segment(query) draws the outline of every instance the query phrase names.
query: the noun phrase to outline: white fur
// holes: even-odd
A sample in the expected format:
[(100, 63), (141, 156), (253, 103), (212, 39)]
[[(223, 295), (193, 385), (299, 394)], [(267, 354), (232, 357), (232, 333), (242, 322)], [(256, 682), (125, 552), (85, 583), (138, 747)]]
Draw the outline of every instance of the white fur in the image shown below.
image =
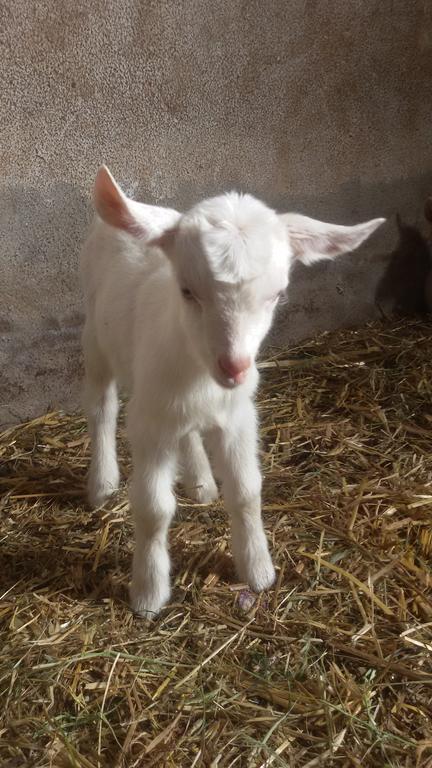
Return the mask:
[[(204, 504), (217, 498), (217, 489), (204, 445), (208, 447), (231, 519), (233, 553), (239, 577), (258, 591), (272, 586), (275, 575), (261, 519), (261, 475), (258, 457), (257, 423), (253, 399), (259, 376), (254, 362), (260, 345), (271, 324), (279, 293), (287, 288), (291, 263), (296, 256), (306, 261), (318, 258), (313, 246), (315, 221), (296, 216), (288, 223), (253, 197), (231, 194), (204, 201), (182, 216), (173, 210), (145, 206), (127, 199), (104, 167), (96, 180), (95, 205), (99, 214), (83, 250), (81, 268), (86, 300), (86, 322), (83, 339), (86, 374), (85, 403), (93, 449), (88, 486), (91, 504), (100, 505), (119, 485), (115, 443), (118, 384), (130, 392), (127, 426), (134, 466), (130, 497), (135, 520), (136, 538), (131, 591), (132, 608), (143, 616), (155, 615), (170, 598), (169, 557), (167, 547), (168, 528), (175, 511), (174, 484), (179, 467), (188, 493)], [(331, 256), (347, 248), (348, 228), (343, 228), (343, 247), (338, 245), (338, 227), (319, 224), (317, 242), (324, 246), (320, 257), (329, 257), (325, 245), (331, 242)], [(218, 361), (222, 355), (233, 361), (250, 359), (250, 367), (242, 373), (242, 383), (226, 376)], [(352, 229), (351, 248), (357, 246), (382, 220)], [(187, 288), (195, 298), (184, 298), (181, 289)], [(304, 227), (308, 228), (307, 250)], [(302, 245), (297, 248), (297, 233)]]

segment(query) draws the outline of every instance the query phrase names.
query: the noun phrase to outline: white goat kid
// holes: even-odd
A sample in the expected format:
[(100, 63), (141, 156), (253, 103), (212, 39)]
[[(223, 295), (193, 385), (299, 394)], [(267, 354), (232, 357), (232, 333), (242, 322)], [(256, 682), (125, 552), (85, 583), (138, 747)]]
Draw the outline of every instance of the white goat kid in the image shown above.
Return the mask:
[(88, 487), (90, 503), (100, 506), (118, 486), (119, 476), (116, 454), (117, 383), (130, 392), (127, 427), (134, 467), (130, 494), (136, 533), (131, 592), (132, 609), (143, 616), (154, 616), (170, 598), (170, 587), (167, 531), (176, 508), (173, 489), (179, 465), (187, 492), (201, 502), (211, 502), (218, 493), (202, 438), (208, 448), (231, 519), (233, 556), (239, 577), (257, 591), (270, 587), (275, 577), (261, 518), (261, 475), (258, 457), (257, 421), (253, 400), (258, 378), (255, 360), (259, 347), (271, 324), (278, 298), (287, 289), (290, 267), (296, 259), (308, 264), (323, 258), (331, 258), (356, 247), (385, 220), (380, 218), (350, 228), (326, 224), (295, 214), (279, 215), (249, 195), (231, 193), (202, 202), (183, 215), (172, 210), (143, 205), (126, 198), (106, 168), (102, 166), (95, 181), (94, 202), (98, 215), (83, 250), (81, 267), (86, 299), (86, 321), (83, 338), (86, 375), (85, 403), (93, 449)]

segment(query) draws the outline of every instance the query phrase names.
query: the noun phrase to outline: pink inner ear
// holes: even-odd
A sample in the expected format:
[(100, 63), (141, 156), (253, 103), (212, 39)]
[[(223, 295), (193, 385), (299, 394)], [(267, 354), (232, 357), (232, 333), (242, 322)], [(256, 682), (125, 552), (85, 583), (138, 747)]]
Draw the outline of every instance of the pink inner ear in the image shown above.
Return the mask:
[(131, 218), (128, 214), (127, 208), (124, 206), (122, 201), (114, 195), (108, 194), (98, 200), (98, 211), (104, 220), (111, 225), (117, 228), (128, 230), (132, 224)]
[(349, 250), (353, 245), (353, 239), (349, 233), (345, 233), (334, 231), (327, 234), (323, 233), (318, 233), (314, 235), (310, 233), (295, 233), (292, 237), (291, 242), (295, 257), (301, 259), (312, 253), (317, 255), (321, 253), (321, 257), (334, 258), (346, 250)]
[(123, 230), (136, 237), (142, 236), (146, 234), (145, 230), (135, 219), (130, 212), (127, 204), (127, 200), (117, 186), (106, 168), (102, 167), (97, 176), (94, 189), (94, 201), (95, 207), (98, 213), (104, 221), (115, 228)]
[(305, 232), (296, 231), (294, 232), (290, 232), (290, 242), (293, 253), (295, 258), (300, 260), (308, 254), (308, 253), (316, 244), (310, 234)]

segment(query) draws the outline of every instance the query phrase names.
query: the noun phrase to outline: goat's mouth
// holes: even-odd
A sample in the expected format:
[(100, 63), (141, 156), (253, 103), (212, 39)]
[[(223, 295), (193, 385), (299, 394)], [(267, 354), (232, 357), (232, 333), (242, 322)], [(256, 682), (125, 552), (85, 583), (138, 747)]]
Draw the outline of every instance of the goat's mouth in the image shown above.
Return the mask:
[(246, 371), (242, 377), (236, 379), (232, 377), (224, 376), (221, 372), (217, 372), (213, 375), (215, 379), (219, 385), (226, 389), (233, 389), (237, 388), (243, 384), (247, 380), (248, 371)]

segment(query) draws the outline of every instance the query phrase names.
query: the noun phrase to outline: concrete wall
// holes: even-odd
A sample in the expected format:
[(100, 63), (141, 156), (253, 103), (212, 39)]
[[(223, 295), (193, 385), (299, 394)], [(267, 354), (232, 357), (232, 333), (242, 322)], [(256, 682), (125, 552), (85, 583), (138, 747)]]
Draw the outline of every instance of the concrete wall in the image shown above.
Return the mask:
[[(1, 340), (0, 423), (20, 419), (52, 405), (74, 406), (78, 403), (79, 330), (83, 317), (76, 269), (78, 252), (89, 217), (88, 195), (99, 163), (106, 162), (126, 188), (139, 199), (182, 207), (204, 195), (234, 187), (253, 192), (281, 210), (296, 209), (313, 216), (348, 223), (400, 210), (412, 223), (420, 218), (423, 198), (432, 190), (431, 153), (432, 3), (421, 0), (60, 0), (4, 0), (0, 7), (2, 82), (0, 94), (1, 158), (0, 191), (0, 328)], [(278, 339), (294, 340), (320, 329), (361, 322), (374, 313), (373, 290), (384, 263), (375, 256), (394, 245), (395, 231), (390, 223), (367, 247), (338, 263), (295, 272), (289, 304), (278, 326)]]

